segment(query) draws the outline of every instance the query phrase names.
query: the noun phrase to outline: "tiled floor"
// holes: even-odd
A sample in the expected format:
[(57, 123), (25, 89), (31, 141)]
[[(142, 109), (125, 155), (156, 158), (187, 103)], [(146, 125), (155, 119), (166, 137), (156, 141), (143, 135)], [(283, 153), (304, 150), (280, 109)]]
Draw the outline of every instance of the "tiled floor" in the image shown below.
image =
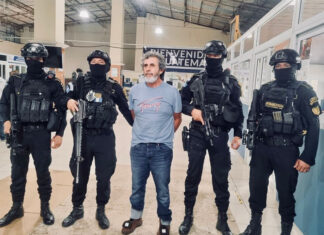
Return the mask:
[[(96, 192), (96, 183), (93, 168), (91, 177), (88, 186), (87, 198), (84, 204), (85, 208), (85, 217), (68, 228), (61, 228), (61, 222), (69, 213), (72, 207), (71, 202), (72, 178), (70, 174), (68, 165), (72, 147), (72, 138), (69, 127), (67, 127), (62, 147), (53, 151), (51, 170), (53, 182), (53, 192), (51, 202), (51, 208), (54, 213), (56, 221), (54, 225), (50, 226), (43, 225), (39, 213), (39, 202), (33, 161), (30, 161), (30, 170), (28, 174), (28, 180), (24, 205), (25, 211), (25, 216), (0, 230), (0, 234), (60, 234), (120, 234), (122, 222), (129, 217), (130, 206), (129, 199), (131, 188), (131, 175), (129, 153), (131, 134), (131, 129), (120, 115), (114, 128), (116, 136), (116, 149), (118, 161), (116, 171), (112, 179), (112, 190), (110, 202), (105, 209), (112, 225), (109, 229), (104, 231), (99, 228), (95, 216), (96, 204), (95, 200)], [(249, 191), (248, 183), (249, 173), (249, 168), (236, 151), (232, 151), (232, 167), (229, 178), (231, 198), (229, 212), (229, 224), (235, 235), (244, 230), (250, 220), (250, 212), (248, 203)], [(217, 210), (214, 203), (214, 194), (212, 188), (210, 169), (208, 155), (205, 164), (194, 214), (194, 223), (190, 234), (221, 234), (215, 229), (217, 214)], [(170, 188), (171, 196), (171, 208), (173, 212), (173, 219), (171, 227), (171, 234), (177, 234), (178, 227), (183, 218), (184, 207), (183, 202), (184, 181), (186, 176), (187, 158), (186, 152), (182, 150), (180, 127), (175, 136), (174, 154), (172, 167)], [(4, 215), (11, 206), (10, 183), (10, 165), (9, 152), (2, 141), (0, 147), (0, 216)], [(134, 234), (140, 235), (155, 234), (158, 226), (158, 219), (156, 213), (156, 196), (154, 184), (150, 176), (147, 186), (143, 226), (137, 229)], [(280, 217), (278, 213), (278, 205), (274, 186), (270, 184), (267, 203), (268, 208), (264, 211), (263, 222), (263, 235), (275, 235), (280, 234)], [(191, 120), (184, 115), (182, 124), (186, 124)], [(302, 234), (295, 226), (292, 235)]]

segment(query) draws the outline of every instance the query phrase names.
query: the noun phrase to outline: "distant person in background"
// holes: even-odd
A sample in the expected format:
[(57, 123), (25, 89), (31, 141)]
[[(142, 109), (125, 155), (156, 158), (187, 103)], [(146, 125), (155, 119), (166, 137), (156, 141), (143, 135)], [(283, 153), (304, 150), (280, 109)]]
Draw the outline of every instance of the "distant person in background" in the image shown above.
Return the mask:
[(82, 70), (78, 68), (77, 70), (72, 72), (72, 74), (71, 81), (67, 84), (66, 89), (66, 93), (70, 92), (68, 91), (73, 91), (76, 84), (76, 81), (79, 76), (83, 76), (83, 74)]
[[(5, 140), (5, 137), (3, 127), (3, 121), (1, 117), (0, 118), (0, 140), (3, 141)], [(0, 97), (2, 96), (2, 92), (6, 84), (6, 81), (2, 78), (0, 78)]]
[(83, 70), (81, 68), (77, 68), (76, 70), (77, 74), (77, 77), (82, 76), (83, 76)]

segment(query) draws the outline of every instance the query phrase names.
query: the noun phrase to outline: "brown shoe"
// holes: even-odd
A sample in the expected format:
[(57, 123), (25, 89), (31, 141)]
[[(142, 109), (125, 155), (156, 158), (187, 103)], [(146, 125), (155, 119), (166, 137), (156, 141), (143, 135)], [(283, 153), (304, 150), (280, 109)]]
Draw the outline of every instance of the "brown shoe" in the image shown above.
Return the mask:
[(143, 221), (142, 220), (141, 218), (137, 219), (132, 219), (128, 220), (123, 223), (121, 232), (126, 235), (131, 233), (135, 231), (134, 230), (138, 227), (141, 226)]
[(161, 222), (158, 230), (157, 235), (169, 235), (170, 231), (170, 225), (162, 225)]

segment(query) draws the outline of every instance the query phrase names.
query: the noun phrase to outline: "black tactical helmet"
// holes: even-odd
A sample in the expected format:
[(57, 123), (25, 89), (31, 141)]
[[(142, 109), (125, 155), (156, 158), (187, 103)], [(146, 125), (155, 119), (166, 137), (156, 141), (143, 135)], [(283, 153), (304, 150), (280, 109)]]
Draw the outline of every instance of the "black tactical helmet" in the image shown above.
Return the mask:
[(24, 46), (21, 50), (21, 56), (26, 57), (39, 57), (44, 58), (44, 59), (48, 57), (48, 52), (46, 48), (43, 44), (39, 43), (28, 43), (24, 45)]
[(297, 65), (297, 69), (298, 71), (301, 67), (301, 60), (299, 55), (295, 50), (291, 49), (282, 49), (284, 50), (279, 50), (274, 53), (270, 59), (269, 65), (274, 66), (278, 63), (282, 62), (286, 62), (292, 65), (295, 64)]
[(111, 65), (111, 63), (109, 55), (105, 52), (101, 50), (96, 50), (92, 52), (87, 58), (87, 59), (90, 64), (90, 61), (94, 58), (99, 58), (103, 59), (106, 63), (106, 65)]
[(225, 44), (221, 41), (215, 40), (211, 40), (213, 41), (210, 41), (206, 44), (204, 49), (203, 52), (205, 54), (210, 54), (217, 55), (221, 54), (223, 59), (227, 57), (227, 50)]

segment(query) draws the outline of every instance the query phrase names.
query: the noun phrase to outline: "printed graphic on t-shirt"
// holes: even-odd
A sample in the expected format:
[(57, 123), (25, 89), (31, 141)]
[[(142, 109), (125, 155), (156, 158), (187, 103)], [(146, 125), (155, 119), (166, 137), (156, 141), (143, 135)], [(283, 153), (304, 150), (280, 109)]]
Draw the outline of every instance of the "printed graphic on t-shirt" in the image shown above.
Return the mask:
[(152, 109), (156, 112), (158, 112), (160, 108), (161, 104), (161, 102), (163, 98), (162, 96), (158, 97), (151, 98), (147, 100), (145, 100), (138, 104), (139, 108), (140, 107), (142, 113), (145, 109)]

